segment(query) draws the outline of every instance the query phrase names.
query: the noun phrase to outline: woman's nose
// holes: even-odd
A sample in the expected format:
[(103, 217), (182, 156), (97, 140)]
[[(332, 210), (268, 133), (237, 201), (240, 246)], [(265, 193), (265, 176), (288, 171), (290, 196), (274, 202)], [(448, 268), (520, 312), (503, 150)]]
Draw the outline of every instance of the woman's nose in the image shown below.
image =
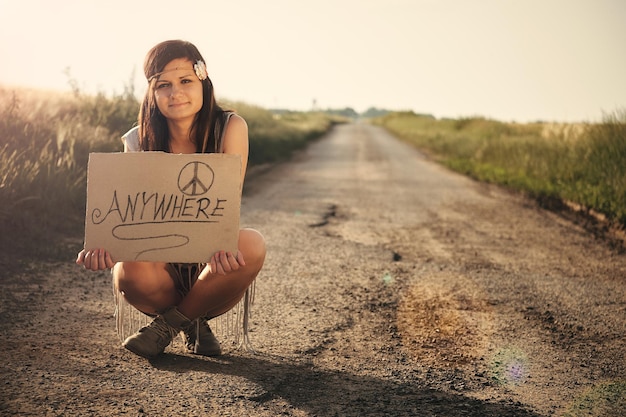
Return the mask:
[(181, 86), (176, 84), (173, 84), (170, 91), (170, 96), (173, 97), (175, 96), (182, 91)]

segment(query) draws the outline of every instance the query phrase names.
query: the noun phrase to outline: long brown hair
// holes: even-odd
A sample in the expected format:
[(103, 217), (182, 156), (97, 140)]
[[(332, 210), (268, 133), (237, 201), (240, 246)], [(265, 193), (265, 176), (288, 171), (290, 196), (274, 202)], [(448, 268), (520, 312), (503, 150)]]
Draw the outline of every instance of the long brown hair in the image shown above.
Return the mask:
[[(169, 133), (166, 119), (158, 109), (154, 95), (154, 89), (157, 79), (156, 75), (163, 71), (164, 67), (171, 61), (178, 58), (187, 58), (194, 64), (198, 60), (205, 61), (196, 47), (190, 42), (179, 40), (168, 40), (155, 45), (147, 54), (144, 63), (144, 72), (149, 84), (139, 112), (138, 120), (140, 145), (143, 151), (162, 151), (169, 152)], [(191, 131), (191, 140), (196, 144), (196, 153), (212, 153), (219, 152), (221, 146), (220, 142), (225, 121), (225, 110), (218, 105), (215, 98), (213, 84), (208, 76), (202, 83), (203, 95), (203, 104), (193, 123)]]

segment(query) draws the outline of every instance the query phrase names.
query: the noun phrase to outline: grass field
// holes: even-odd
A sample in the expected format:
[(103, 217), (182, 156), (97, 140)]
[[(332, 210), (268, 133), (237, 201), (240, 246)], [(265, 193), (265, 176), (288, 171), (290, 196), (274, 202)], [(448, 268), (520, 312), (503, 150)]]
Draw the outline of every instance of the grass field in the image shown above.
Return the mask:
[(506, 123), (482, 118), (440, 119), (408, 112), (390, 114), (373, 120), (396, 135), (420, 148), (440, 162), (457, 171), (480, 180), (503, 185), (546, 201), (555, 199), (578, 204), (585, 210), (602, 214), (612, 222), (626, 227), (626, 111), (622, 110), (605, 116), (603, 122), (594, 124), (516, 123)]
[[(37, 253), (54, 253), (57, 242), (65, 236), (82, 234), (85, 201), (87, 160), (90, 152), (114, 152), (124, 149), (119, 137), (135, 124), (139, 103), (131, 90), (115, 96), (83, 95), (77, 89), (72, 93), (45, 92), (38, 90), (0, 88), (0, 242), (2, 248)], [(412, 143), (452, 169), (480, 180), (500, 184), (526, 193), (539, 199), (575, 202), (585, 210), (599, 213), (615, 224), (626, 226), (626, 110), (607, 115), (603, 122), (594, 124), (506, 123), (482, 118), (440, 119), (408, 112), (390, 113), (372, 120), (401, 138)], [(244, 103), (222, 103), (227, 107), (235, 110), (247, 120), (250, 134), (250, 166), (284, 160), (311, 140), (321, 136), (342, 119), (322, 112), (283, 112), (279, 114)]]
[[(9, 249), (24, 252), (49, 254), (53, 256), (59, 240), (66, 236), (82, 234), (86, 193), (86, 171), (89, 152), (115, 152), (124, 150), (120, 136), (136, 124), (139, 103), (131, 90), (113, 97), (102, 95), (84, 95), (76, 90), (72, 93), (47, 92), (35, 90), (0, 88), (0, 202), (0, 243), (4, 253)], [(341, 119), (323, 113), (303, 112), (287, 112), (277, 115), (267, 110), (243, 103), (223, 103), (225, 107), (235, 110), (245, 118), (249, 126), (250, 146), (249, 166), (287, 159), (295, 151), (326, 132)]]

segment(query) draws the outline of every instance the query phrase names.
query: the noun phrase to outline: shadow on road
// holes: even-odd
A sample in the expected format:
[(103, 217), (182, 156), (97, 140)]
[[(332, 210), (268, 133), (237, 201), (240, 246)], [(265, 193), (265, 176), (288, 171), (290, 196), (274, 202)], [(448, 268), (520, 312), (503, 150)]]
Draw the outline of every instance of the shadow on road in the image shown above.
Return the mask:
[(410, 415), (467, 416), (540, 416), (518, 405), (507, 403), (491, 403), (467, 397), (461, 394), (446, 393), (412, 383), (400, 383), (364, 376), (355, 375), (348, 372), (321, 370), (307, 364), (297, 363), (289, 359), (260, 354), (248, 356), (223, 356), (218, 359), (197, 358), (169, 353), (151, 362), (154, 367), (161, 370), (182, 374), (189, 371), (231, 375), (245, 378), (261, 387), (263, 392), (258, 395), (245, 397), (246, 400), (259, 403), (264, 403), (281, 398), (296, 408), (307, 411), (312, 415), (326, 416), (330, 415), (347, 416), (406, 416)]

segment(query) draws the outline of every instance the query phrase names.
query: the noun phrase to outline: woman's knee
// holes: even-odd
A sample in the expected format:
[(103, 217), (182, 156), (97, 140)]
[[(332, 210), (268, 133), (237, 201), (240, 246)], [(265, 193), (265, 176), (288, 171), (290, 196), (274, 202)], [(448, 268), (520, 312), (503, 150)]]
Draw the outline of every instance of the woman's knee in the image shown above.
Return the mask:
[(244, 255), (246, 263), (252, 262), (260, 266), (263, 264), (266, 252), (266, 245), (264, 236), (261, 233), (254, 229), (241, 229), (239, 237), (239, 249)]
[(167, 269), (166, 264), (145, 262), (121, 262), (116, 264), (113, 270), (113, 276), (115, 288), (122, 293), (126, 301), (145, 313), (156, 313), (176, 304), (180, 301), (180, 296), (176, 290), (172, 279)]
[(123, 292), (134, 292), (138, 291), (149, 294), (165, 290), (169, 290), (172, 285), (172, 281), (164, 265), (147, 262), (118, 262), (113, 269), (113, 277), (116, 288)]

